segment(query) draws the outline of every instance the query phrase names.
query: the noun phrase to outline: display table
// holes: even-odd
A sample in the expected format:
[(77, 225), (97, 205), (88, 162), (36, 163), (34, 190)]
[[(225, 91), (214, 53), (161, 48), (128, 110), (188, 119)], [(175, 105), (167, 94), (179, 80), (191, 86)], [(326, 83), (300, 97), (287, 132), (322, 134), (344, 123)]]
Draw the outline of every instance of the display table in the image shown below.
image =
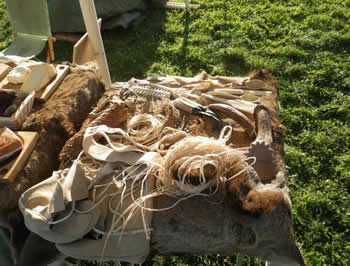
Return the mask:
[[(233, 78), (229, 77), (214, 77), (210, 79), (204, 74), (194, 78), (157, 78), (134, 82), (135, 86), (122, 82), (113, 84), (112, 89), (105, 94), (94, 113), (89, 117), (80, 131), (67, 142), (60, 155), (61, 163), (65, 162), (71, 157), (76, 157), (81, 149), (85, 128), (102, 124), (112, 127), (118, 127), (128, 132), (128, 122), (132, 117), (144, 112), (154, 115), (162, 114), (166, 116), (166, 126), (173, 127), (192, 136), (202, 136), (218, 139), (221, 126), (228, 122), (234, 128), (228, 142), (230, 146), (256, 159), (253, 169), (248, 167), (248, 173), (239, 175), (214, 195), (208, 197), (194, 196), (179, 202), (179, 197), (159, 196), (153, 199), (153, 209), (170, 209), (153, 212), (151, 232), (151, 257), (156, 254), (168, 255), (191, 254), (216, 254), (231, 255), (238, 253), (263, 258), (273, 265), (304, 265), (304, 261), (295, 241), (292, 224), (291, 205), (286, 179), (286, 173), (283, 155), (283, 133), (285, 129), (278, 119), (279, 108), (277, 87), (273, 77), (265, 72), (258, 72), (248, 77)], [(230, 103), (243, 113), (232, 112), (232, 116), (222, 116), (219, 125), (213, 119), (213, 113), (202, 107), (189, 107), (193, 102), (179, 102), (180, 94), (188, 96), (213, 110), (218, 110), (223, 107), (217, 103)], [(260, 95), (254, 104), (234, 100), (248, 98), (253, 99), (252, 93)], [(176, 118), (172, 117), (175, 113), (171, 103), (180, 108), (180, 115)], [(226, 101), (228, 97), (227, 93), (231, 93), (231, 102)], [(248, 121), (255, 121), (251, 126)], [(224, 111), (228, 110), (225, 106)]]

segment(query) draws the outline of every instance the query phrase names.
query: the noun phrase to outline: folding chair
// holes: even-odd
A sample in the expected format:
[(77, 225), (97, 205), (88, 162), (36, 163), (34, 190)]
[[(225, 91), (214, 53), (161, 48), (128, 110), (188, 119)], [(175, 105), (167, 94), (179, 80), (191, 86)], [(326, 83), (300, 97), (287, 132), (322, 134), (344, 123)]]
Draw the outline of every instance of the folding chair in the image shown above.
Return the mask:
[(51, 31), (48, 9), (47, 0), (6, 0), (6, 5), (10, 22), (15, 38), (9, 47), (0, 52), (0, 56), (16, 56), (28, 58), (31, 58), (38, 55), (45, 47), (47, 41), (49, 49), (48, 48), (47, 62), (55, 60), (54, 55), (53, 44), (54, 38), (52, 38)]

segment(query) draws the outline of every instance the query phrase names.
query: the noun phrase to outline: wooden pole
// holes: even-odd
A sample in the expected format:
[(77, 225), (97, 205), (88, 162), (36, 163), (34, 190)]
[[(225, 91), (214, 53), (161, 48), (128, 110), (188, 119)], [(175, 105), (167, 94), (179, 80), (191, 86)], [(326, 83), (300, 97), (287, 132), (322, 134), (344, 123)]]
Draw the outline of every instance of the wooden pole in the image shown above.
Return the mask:
[(48, 40), (48, 49), (50, 56), (51, 61), (55, 61), (55, 57), (54, 50), (53, 42), (57, 41), (56, 40), (55, 38), (51, 37), (49, 37)]
[(97, 16), (93, 0), (80, 0), (80, 4), (88, 36), (92, 46), (96, 53), (97, 62), (98, 66), (98, 73), (107, 85), (108, 87), (111, 83), (111, 80), (107, 61), (103, 43), (102, 39), (97, 20)]
[[(88, 37), (88, 33), (85, 33), (75, 44), (73, 48), (73, 56), (72, 63), (75, 64), (84, 64), (88, 62), (95, 62), (97, 61), (96, 57), (96, 53), (95, 53), (93, 48), (92, 47)], [(101, 28), (102, 20), (100, 17), (98, 21), (99, 27), (100, 28)]]

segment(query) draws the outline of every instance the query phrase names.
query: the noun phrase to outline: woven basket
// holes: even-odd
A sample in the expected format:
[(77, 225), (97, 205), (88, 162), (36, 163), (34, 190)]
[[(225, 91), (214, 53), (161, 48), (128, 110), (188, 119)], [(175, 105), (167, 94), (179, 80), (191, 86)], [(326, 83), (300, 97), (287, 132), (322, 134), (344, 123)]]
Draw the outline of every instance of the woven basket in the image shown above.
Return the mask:
[(11, 92), (15, 92), (15, 94), (23, 94), (27, 95), (14, 114), (10, 117), (0, 117), (0, 127), (7, 127), (13, 129), (20, 129), (27, 116), (30, 114), (34, 101), (34, 97), (35, 93), (33, 92), (16, 91), (12, 90), (4, 90), (2, 91)]

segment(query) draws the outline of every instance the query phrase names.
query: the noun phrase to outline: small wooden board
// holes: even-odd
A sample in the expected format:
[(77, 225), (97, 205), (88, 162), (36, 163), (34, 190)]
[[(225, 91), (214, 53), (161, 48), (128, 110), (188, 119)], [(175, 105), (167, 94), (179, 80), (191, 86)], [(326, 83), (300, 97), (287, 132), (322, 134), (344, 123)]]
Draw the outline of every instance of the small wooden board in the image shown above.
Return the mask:
[(16, 177), (23, 168), (28, 158), (32, 152), (35, 146), (39, 139), (39, 134), (35, 132), (29, 132), (19, 131), (17, 132), (16, 132), (23, 140), (24, 145), (22, 150), (20, 154), (6, 165), (0, 167), (0, 183), (4, 183), (9, 184), (13, 183)]
[(51, 81), (46, 87), (39, 91), (35, 93), (35, 98), (38, 98), (44, 101), (47, 101), (49, 98), (57, 88), (59, 85), (63, 80), (68, 73), (69, 69), (69, 66), (67, 65), (57, 65), (55, 66), (57, 73), (57, 74), (54, 80)]
[[(91, 45), (91, 44), (88, 37), (88, 33), (85, 33), (78, 42), (74, 45), (73, 50), (73, 56), (72, 63), (74, 64), (83, 65), (89, 62), (96, 62), (96, 53)], [(98, 22), (98, 23), (101, 30), (102, 19), (100, 18), (99, 17)]]

